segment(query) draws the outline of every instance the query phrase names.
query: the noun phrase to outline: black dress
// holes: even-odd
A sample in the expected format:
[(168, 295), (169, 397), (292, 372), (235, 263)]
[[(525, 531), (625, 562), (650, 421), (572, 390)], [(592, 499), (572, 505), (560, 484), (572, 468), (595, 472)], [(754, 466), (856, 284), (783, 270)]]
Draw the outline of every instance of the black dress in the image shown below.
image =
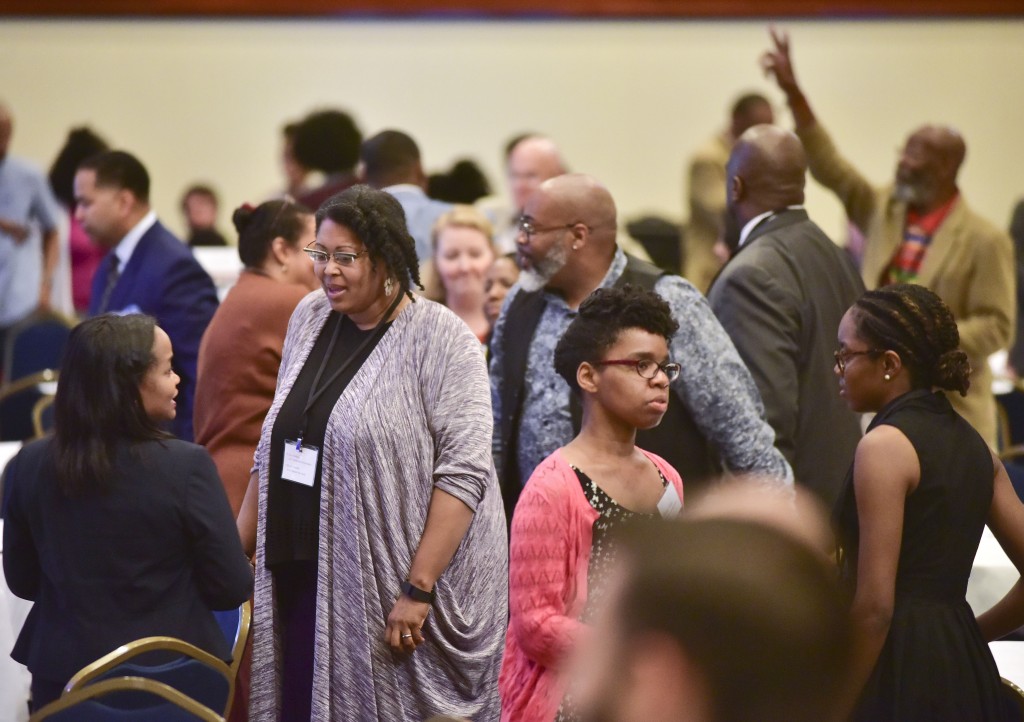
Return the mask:
[[(921, 473), (919, 485), (907, 498), (896, 582), (894, 612), (888, 636), (852, 719), (877, 721), (946, 720), (954, 721), (1014, 719), (1001, 692), (999, 673), (964, 595), (993, 496), (993, 468), (990, 451), (978, 433), (954, 411), (944, 395), (917, 389), (891, 402), (877, 414), (868, 431), (884, 423), (898, 428), (910, 441), (918, 455)], [(858, 524), (852, 465), (836, 509), (841, 536), (840, 571), (851, 597), (856, 588)]]

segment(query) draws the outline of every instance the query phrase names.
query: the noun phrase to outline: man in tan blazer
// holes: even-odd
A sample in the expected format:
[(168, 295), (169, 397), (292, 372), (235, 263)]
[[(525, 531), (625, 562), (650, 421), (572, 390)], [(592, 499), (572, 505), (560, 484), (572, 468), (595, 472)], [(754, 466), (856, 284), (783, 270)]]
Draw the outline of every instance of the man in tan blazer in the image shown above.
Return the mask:
[(956, 186), (956, 177), (966, 151), (964, 141), (954, 129), (927, 125), (912, 132), (902, 150), (893, 185), (875, 189), (838, 151), (814, 114), (796, 80), (790, 56), (788, 36), (772, 31), (774, 47), (762, 56), (762, 67), (776, 78), (793, 114), (797, 133), (805, 147), (812, 176), (835, 193), (843, 203), (850, 221), (864, 234), (866, 243), (861, 272), (868, 290), (901, 279), (927, 286), (942, 298), (957, 319), (962, 349), (968, 354), (973, 370), (968, 396), (949, 395), (955, 409), (973, 425), (991, 446), (996, 444), (996, 404), (991, 389), (992, 377), (987, 361), (988, 355), (1008, 347), (1013, 337), (1015, 314), (1015, 284), (1013, 247), (1008, 235), (970, 210)]

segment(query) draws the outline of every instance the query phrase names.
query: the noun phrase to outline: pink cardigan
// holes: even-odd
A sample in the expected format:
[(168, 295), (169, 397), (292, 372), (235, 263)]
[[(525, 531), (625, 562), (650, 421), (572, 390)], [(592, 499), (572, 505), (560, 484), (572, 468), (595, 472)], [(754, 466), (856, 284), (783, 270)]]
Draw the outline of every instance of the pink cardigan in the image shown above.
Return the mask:
[[(587, 602), (587, 579), (593, 524), (599, 515), (586, 498), (577, 476), (559, 449), (546, 458), (535, 470), (528, 481), (517, 504), (512, 522), (509, 567), (509, 605), (510, 615), (499, 685), (502, 702), (502, 720), (512, 722), (552, 722), (565, 693), (565, 681), (561, 668), (573, 647), (586, 632), (586, 625), (578, 621)], [(682, 482), (677, 472), (661, 458), (645, 451), (648, 456), (683, 499)]]

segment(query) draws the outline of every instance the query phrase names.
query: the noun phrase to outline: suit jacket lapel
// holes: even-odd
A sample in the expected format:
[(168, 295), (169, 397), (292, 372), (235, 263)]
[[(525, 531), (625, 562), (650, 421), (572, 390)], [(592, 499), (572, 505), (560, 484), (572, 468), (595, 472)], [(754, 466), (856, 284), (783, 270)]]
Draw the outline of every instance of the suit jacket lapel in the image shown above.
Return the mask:
[(917, 282), (922, 285), (932, 287), (937, 277), (942, 274), (943, 269), (950, 261), (957, 247), (956, 240), (959, 234), (958, 229), (965, 221), (967, 213), (966, 207), (962, 198), (958, 198), (953, 207), (932, 238), (918, 274)]
[[(154, 239), (159, 230), (160, 226), (159, 220), (142, 236), (125, 267), (121, 268), (118, 281), (114, 288), (107, 308), (112, 311), (121, 311), (132, 301), (146, 295), (136, 293), (135, 290), (139, 283), (148, 283), (152, 280), (146, 276), (147, 264), (146, 259), (153, 245)], [(144, 312), (150, 312), (146, 309), (140, 309)], [(159, 268), (156, 273), (161, 272)]]

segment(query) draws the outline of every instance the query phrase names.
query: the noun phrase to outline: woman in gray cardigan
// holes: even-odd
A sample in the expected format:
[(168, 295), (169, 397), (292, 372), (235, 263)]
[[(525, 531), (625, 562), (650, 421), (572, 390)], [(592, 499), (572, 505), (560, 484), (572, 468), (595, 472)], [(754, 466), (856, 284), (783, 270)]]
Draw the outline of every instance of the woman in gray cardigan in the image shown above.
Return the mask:
[(317, 213), (317, 240), (307, 249), (324, 290), (301, 301), (289, 324), (274, 403), (267, 416), (238, 526), (247, 548), (256, 547), (256, 574), (251, 719), (420, 720), (440, 713), (489, 721), (499, 716), (497, 682), (507, 615), (507, 545), (502, 507), (490, 452), (491, 424), (489, 386), (480, 345), (462, 321), (443, 306), (412, 296), (410, 285), (418, 280), (418, 261), (399, 204), (387, 194), (358, 185), (326, 201)]

